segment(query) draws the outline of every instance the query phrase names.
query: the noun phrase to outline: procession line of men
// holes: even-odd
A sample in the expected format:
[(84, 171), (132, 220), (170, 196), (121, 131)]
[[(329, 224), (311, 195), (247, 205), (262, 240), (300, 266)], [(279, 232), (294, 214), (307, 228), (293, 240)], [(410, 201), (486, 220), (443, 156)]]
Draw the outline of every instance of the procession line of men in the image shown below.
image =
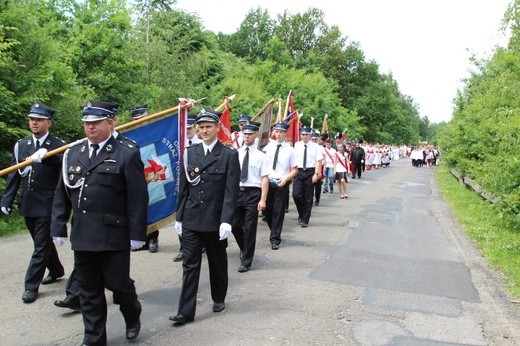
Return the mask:
[[(106, 345), (107, 304), (104, 289), (112, 290), (114, 302), (119, 305), (126, 324), (126, 339), (133, 340), (139, 336), (141, 307), (130, 272), (130, 251), (148, 247), (152, 253), (158, 249), (158, 229), (146, 236), (148, 196), (143, 164), (137, 144), (114, 131), (117, 117), (118, 104), (101, 101), (88, 101), (81, 114), (87, 140), (70, 148), (62, 155), (45, 158), (47, 151), (65, 144), (48, 133), (55, 110), (40, 104), (34, 104), (29, 113), (29, 123), (32, 135), (17, 142), (13, 152), (13, 164), (29, 158), (34, 162), (25, 169), (10, 174), (1, 203), (1, 211), (5, 214), (10, 212), (18, 187), (22, 185), (22, 214), (33, 239), (35, 248), (26, 276), (26, 289), (22, 297), (23, 301), (29, 303), (37, 299), (39, 284), (51, 284), (64, 275), (54, 243), (62, 244), (68, 236), (67, 222), (71, 222), (70, 238), (74, 257), (74, 269), (67, 284), (67, 297), (54, 303), (58, 306), (81, 310), (84, 324), (83, 345)], [(240, 249), (240, 274), (249, 271), (254, 259), (258, 213), (263, 210), (270, 229), (270, 243), (273, 250), (279, 250), (288, 196), (289, 183), (294, 180), (293, 195), (301, 227), (307, 227), (311, 217), (314, 184), (320, 182), (324, 155), (320, 146), (310, 140), (312, 129), (304, 125), (300, 131), (302, 140), (293, 147), (286, 142), (288, 123), (276, 123), (273, 129), (275, 139), (260, 151), (258, 145), (259, 123), (252, 122), (249, 116), (241, 115), (240, 136), (236, 137), (237, 149), (225, 147), (216, 137), (221, 113), (204, 109), (193, 119), (188, 119), (188, 130), (197, 124), (199, 139), (188, 131), (188, 142), (181, 161), (180, 187), (175, 226), (182, 246), (175, 260), (182, 260), (183, 279), (177, 314), (169, 318), (178, 325), (194, 321), (203, 248), (208, 257), (213, 312), (224, 311), (228, 284), (227, 238), (233, 234)], [(146, 113), (146, 104), (131, 111), (136, 119)], [(47, 266), (50, 275), (42, 279)]]

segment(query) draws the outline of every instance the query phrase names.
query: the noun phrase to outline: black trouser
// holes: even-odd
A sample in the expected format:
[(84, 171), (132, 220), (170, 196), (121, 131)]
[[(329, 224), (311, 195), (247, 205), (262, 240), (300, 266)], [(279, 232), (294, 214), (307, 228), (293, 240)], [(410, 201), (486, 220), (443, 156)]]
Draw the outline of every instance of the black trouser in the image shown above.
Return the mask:
[(355, 177), (357, 175), (358, 178), (360, 178), (362, 173), (362, 168), (363, 166), (361, 162), (355, 162), (357, 163), (353, 163), (352, 172), (353, 177)]
[(265, 212), (266, 220), (271, 231), (270, 236), (270, 243), (278, 245), (281, 243), (281, 236), (285, 215), (285, 210), (288, 198), (289, 185), (285, 184), (283, 187), (279, 187), (273, 183), (269, 183), (269, 189)]
[(227, 246), (227, 240), (219, 240), (219, 232), (199, 232), (183, 228), (182, 237), (184, 258), (183, 256), (183, 277), (182, 288), (179, 301), (178, 313), (188, 317), (194, 317), (196, 310), (196, 301), (198, 289), (202, 256), (202, 247), (206, 247), (206, 254), (208, 259), (211, 293), (212, 300), (219, 303), (224, 301), (227, 293), (228, 281), (228, 264), (226, 248)]
[(94, 345), (106, 345), (106, 334), (107, 304), (105, 297), (105, 288), (112, 290), (120, 305), (120, 310), (127, 325), (136, 323), (141, 313), (141, 305), (137, 298), (134, 282), (130, 277), (130, 249), (126, 250), (94, 252), (80, 251), (74, 251), (75, 266), (80, 290), (80, 299), (85, 330), (83, 344)]
[(258, 203), (261, 197), (261, 189), (256, 187), (241, 188), (238, 199), (234, 215), (234, 219), (232, 227), (232, 231), (242, 254), (241, 265), (249, 268), (252, 264), (255, 250), (258, 219)]
[(321, 195), (321, 191), (323, 183), (323, 180), (318, 180), (314, 185), (314, 190), (315, 202), (318, 203), (320, 202)]
[(45, 269), (49, 268), (49, 275), (55, 278), (60, 277), (64, 275), (64, 269), (61, 263), (55, 246), (50, 235), (50, 229), (51, 217), (25, 217), (25, 222), (28, 229), (33, 240), (34, 249), (26, 272), (25, 281), (25, 289), (37, 292), (45, 273)]
[(312, 178), (315, 172), (314, 168), (304, 170), (299, 168), (293, 183), (293, 198), (298, 211), (299, 219), (303, 223), (308, 224), (310, 219), (312, 209), (313, 201), (313, 188)]

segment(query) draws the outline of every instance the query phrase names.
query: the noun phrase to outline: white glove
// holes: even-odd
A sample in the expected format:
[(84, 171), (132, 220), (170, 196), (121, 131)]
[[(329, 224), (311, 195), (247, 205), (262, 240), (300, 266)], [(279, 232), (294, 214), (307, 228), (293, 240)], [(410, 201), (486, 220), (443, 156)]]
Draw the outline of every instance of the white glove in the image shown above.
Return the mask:
[(131, 240), (130, 241), (130, 246), (131, 250), (136, 250), (142, 248), (145, 244), (146, 243), (145, 241)]
[(175, 224), (175, 229), (178, 235), (178, 236), (182, 236), (182, 222), (176, 221)]
[(66, 237), (53, 237), (53, 239), (54, 243), (59, 245), (63, 245), (64, 243), (67, 239)]
[(231, 234), (232, 232), (232, 228), (230, 224), (226, 223), (221, 223), (219, 230), (219, 234), (220, 236), (219, 240), (224, 240), (228, 238)]
[(36, 163), (41, 163), (42, 160), (46, 154), (47, 154), (48, 150), (44, 148), (40, 148), (34, 153), (29, 157)]
[(1, 209), (0, 207), (2, 213), (5, 215), (9, 215), (11, 211), (11, 208), (2, 206)]

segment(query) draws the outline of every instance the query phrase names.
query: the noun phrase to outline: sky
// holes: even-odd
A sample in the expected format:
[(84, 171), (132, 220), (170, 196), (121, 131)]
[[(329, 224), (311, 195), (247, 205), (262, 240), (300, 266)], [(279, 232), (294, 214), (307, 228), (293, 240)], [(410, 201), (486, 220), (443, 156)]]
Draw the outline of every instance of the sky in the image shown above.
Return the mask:
[(472, 66), (470, 59), (473, 55), (481, 59), (489, 58), (497, 45), (503, 46), (508, 43), (506, 35), (500, 31), (501, 22), (510, 0), (322, 0), (300, 0), (296, 1), (264, 0), (178, 0), (175, 7), (199, 16), (205, 28), (216, 33), (221, 32), (230, 34), (236, 31), (249, 11), (260, 7), (268, 11), (272, 19), (286, 10), (292, 14), (303, 13), (310, 8), (317, 8), (325, 13), (324, 21), (328, 26), (337, 25), (343, 36), (354, 42), (358, 42), (367, 60), (373, 60), (379, 64), (381, 73), (390, 73), (397, 82), (401, 93), (410, 96), (418, 106), (421, 119), (424, 115), (433, 123), (451, 120), (454, 99), (459, 89), (464, 88), (463, 79), (468, 77)]

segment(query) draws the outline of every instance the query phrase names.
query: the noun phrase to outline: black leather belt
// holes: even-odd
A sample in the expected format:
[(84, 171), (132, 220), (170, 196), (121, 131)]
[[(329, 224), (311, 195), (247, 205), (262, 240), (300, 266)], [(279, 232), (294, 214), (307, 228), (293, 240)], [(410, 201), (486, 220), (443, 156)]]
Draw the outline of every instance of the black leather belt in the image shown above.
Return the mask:
[(258, 190), (262, 188), (258, 187), (240, 187), (240, 191), (243, 191)]

